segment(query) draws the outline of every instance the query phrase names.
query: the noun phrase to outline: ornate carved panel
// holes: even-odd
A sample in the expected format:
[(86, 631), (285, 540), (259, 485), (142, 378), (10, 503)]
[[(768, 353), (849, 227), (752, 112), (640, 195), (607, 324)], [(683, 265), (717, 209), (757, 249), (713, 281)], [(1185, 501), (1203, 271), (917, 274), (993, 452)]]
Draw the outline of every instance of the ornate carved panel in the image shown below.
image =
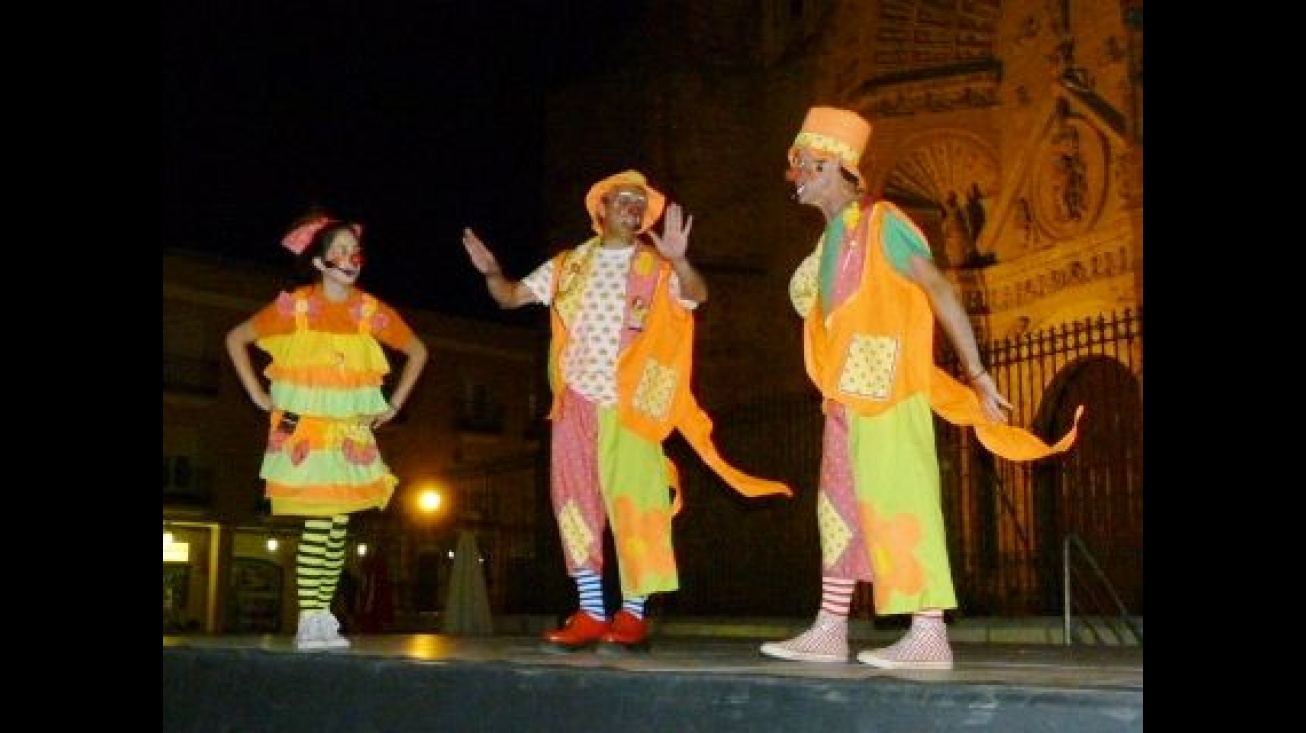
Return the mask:
[(884, 118), (997, 107), (1000, 103), (999, 90), (1001, 79), (1000, 69), (994, 67), (980, 70), (951, 72), (945, 77), (930, 77), (885, 81), (879, 80), (860, 89), (863, 102), (875, 118)]
[(1065, 239), (1086, 231), (1097, 221), (1104, 203), (1109, 181), (1109, 165), (1108, 146), (1101, 134), (1084, 120), (1076, 118), (1064, 118), (1053, 132), (1033, 171), (1031, 195), (1035, 223), (1054, 239)]
[(943, 66), (973, 59), (991, 58), (994, 54), (995, 30), (1002, 11), (1000, 0), (882, 0), (877, 23), (877, 35), (873, 55), (874, 64), (882, 73)]

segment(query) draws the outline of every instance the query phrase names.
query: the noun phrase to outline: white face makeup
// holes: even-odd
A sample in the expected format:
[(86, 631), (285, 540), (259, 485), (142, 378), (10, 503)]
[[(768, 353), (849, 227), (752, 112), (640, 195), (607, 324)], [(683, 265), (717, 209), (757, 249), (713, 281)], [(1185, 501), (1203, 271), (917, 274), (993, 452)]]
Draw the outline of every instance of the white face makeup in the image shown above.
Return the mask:
[(827, 158), (812, 155), (810, 151), (803, 149), (795, 153), (790, 160), (790, 166), (786, 173), (786, 178), (795, 185), (794, 198), (801, 203), (813, 203), (819, 194), (829, 188), (830, 177), (838, 174), (836, 162)]
[(330, 278), (344, 285), (352, 285), (357, 279), (363, 266), (363, 254), (361, 245), (355, 235), (347, 230), (341, 230), (335, 234), (332, 241), (327, 247), (323, 257), (318, 259), (319, 268), (323, 273), (323, 277)]
[(648, 208), (648, 198), (643, 189), (637, 186), (629, 186), (623, 185), (613, 189), (604, 195), (604, 222), (611, 222), (614, 227), (629, 232), (638, 232), (642, 225), (644, 215)]

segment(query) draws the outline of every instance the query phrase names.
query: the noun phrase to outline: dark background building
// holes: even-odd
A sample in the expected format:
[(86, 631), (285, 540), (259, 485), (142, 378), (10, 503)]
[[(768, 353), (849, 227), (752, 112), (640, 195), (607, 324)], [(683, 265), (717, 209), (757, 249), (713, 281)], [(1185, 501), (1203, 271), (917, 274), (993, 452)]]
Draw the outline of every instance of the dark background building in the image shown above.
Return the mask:
[[(509, 15), (497, 4), (436, 3), (396, 15), (323, 13), (302, 26), (268, 8), (240, 21), (281, 31), (243, 41), (258, 53), (208, 52), (237, 28), (235, 18), (215, 17), (204, 32), (184, 22), (194, 10), (165, 9), (165, 44), (186, 61), (166, 72), (176, 148), (206, 125), (227, 133), (221, 145), (165, 174), (165, 248), (220, 250), (237, 261), (276, 262), (275, 231), (308, 199), (337, 203), (367, 221), (375, 256), (367, 277), (381, 295), (469, 326), (443, 337), (447, 324), (431, 322), (433, 399), (391, 453), (440, 455), (445, 480), (474, 487), (493, 475), (541, 496), (519, 451), (489, 452), (463, 466), (442, 435), (418, 438), (418, 422), (451, 423), (467, 404), (497, 405), (534, 431), (523, 450), (541, 450), (541, 393), (520, 388), (541, 373), (542, 313), (494, 311), (457, 244), (462, 225), (475, 225), (516, 276), (589, 232), (581, 201), (591, 182), (620, 169), (638, 168), (695, 217), (690, 253), (712, 283), (712, 301), (699, 313), (696, 388), (727, 455), (749, 470), (783, 479), (801, 490), (792, 501), (739, 502), (673, 440), (668, 447), (687, 477), (687, 509), (675, 522), (683, 588), (657, 602), (667, 614), (807, 615), (816, 600), (817, 541), (812, 516), (819, 419), (802, 367), (799, 325), (787, 298), (787, 278), (820, 234), (819, 216), (792, 203), (783, 176), (785, 152), (809, 105), (828, 103), (856, 108), (876, 124), (862, 167), (870, 188), (912, 212), (962, 294), (1000, 386), (1017, 404), (1017, 420), (1045, 436), (1060, 434), (1077, 405), (1088, 407), (1073, 453), (1028, 467), (989, 459), (967, 435), (941, 427), (947, 514), (963, 614), (1057, 613), (1063, 603), (1063, 553), (1092, 558), (1130, 612), (1142, 614), (1142, 2), (1064, 2), (976, 0), (724, 0), (710, 3), (670, 1), (654, 3), (519, 3)], [(497, 611), (562, 612), (573, 600), (557, 585), (556, 532), (546, 516), (529, 521), (535, 540), (492, 578)], [(171, 387), (170, 348), (210, 355), (209, 380), (231, 379), (216, 341), (176, 325), (165, 256), (165, 520), (178, 514), (168, 489), (169, 437), (184, 420), (206, 422), (239, 392), (197, 405)], [(215, 493), (198, 514), (222, 523), (230, 486), (248, 501), (256, 480), (257, 431), (206, 461)], [(440, 348), (481, 350), (477, 339), (493, 335), (505, 363), (485, 367), (497, 377), (464, 391), (446, 384)], [(240, 297), (205, 296), (251, 308), (267, 291), (253, 292), (236, 276)], [(487, 446), (520, 438), (507, 428), (479, 436)], [(1083, 569), (1074, 585), (1101, 590), (1102, 578)], [(505, 587), (524, 574), (532, 580), (517, 592)], [(198, 197), (199, 181), (221, 193)], [(311, 103), (284, 109), (287, 95)], [(499, 520), (480, 514), (481, 532)], [(273, 160), (272, 173), (251, 160)]]

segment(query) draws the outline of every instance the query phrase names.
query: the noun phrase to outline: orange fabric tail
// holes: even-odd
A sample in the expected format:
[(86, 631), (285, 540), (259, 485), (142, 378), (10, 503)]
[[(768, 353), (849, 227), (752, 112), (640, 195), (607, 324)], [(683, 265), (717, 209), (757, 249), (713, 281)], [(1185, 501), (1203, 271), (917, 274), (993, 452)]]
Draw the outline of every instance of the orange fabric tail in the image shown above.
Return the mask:
[(753, 476), (738, 469), (728, 463), (718, 452), (711, 438), (713, 424), (710, 418), (697, 402), (691, 393), (688, 397), (689, 403), (683, 417), (677, 423), (676, 428), (705, 463), (710, 467), (737, 492), (745, 496), (754, 497), (779, 494), (786, 496), (793, 496), (793, 490), (784, 483)]
[(1041, 439), (1023, 428), (991, 422), (983, 413), (978, 398), (972, 390), (936, 366), (930, 386), (930, 397), (932, 409), (950, 423), (960, 426), (971, 426), (982, 444), (991, 452), (1009, 460), (1021, 462), (1035, 460), (1066, 451), (1073, 445), (1077, 437), (1077, 427), (1084, 410), (1082, 405), (1077, 406), (1071, 428), (1060, 440), (1050, 446)]

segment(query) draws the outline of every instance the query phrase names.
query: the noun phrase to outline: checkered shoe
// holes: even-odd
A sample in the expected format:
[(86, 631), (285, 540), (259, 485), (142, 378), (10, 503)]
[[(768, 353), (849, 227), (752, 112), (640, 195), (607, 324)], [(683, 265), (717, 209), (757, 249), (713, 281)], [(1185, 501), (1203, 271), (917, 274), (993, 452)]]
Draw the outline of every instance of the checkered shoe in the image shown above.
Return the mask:
[(813, 626), (801, 634), (785, 641), (764, 643), (760, 648), (761, 653), (768, 656), (786, 660), (831, 663), (844, 663), (848, 661), (849, 655), (847, 619), (819, 611)]
[(948, 641), (946, 622), (940, 617), (914, 616), (911, 629), (904, 637), (889, 647), (863, 651), (856, 656), (859, 662), (882, 669), (903, 670), (951, 670), (953, 666), (953, 655)]

